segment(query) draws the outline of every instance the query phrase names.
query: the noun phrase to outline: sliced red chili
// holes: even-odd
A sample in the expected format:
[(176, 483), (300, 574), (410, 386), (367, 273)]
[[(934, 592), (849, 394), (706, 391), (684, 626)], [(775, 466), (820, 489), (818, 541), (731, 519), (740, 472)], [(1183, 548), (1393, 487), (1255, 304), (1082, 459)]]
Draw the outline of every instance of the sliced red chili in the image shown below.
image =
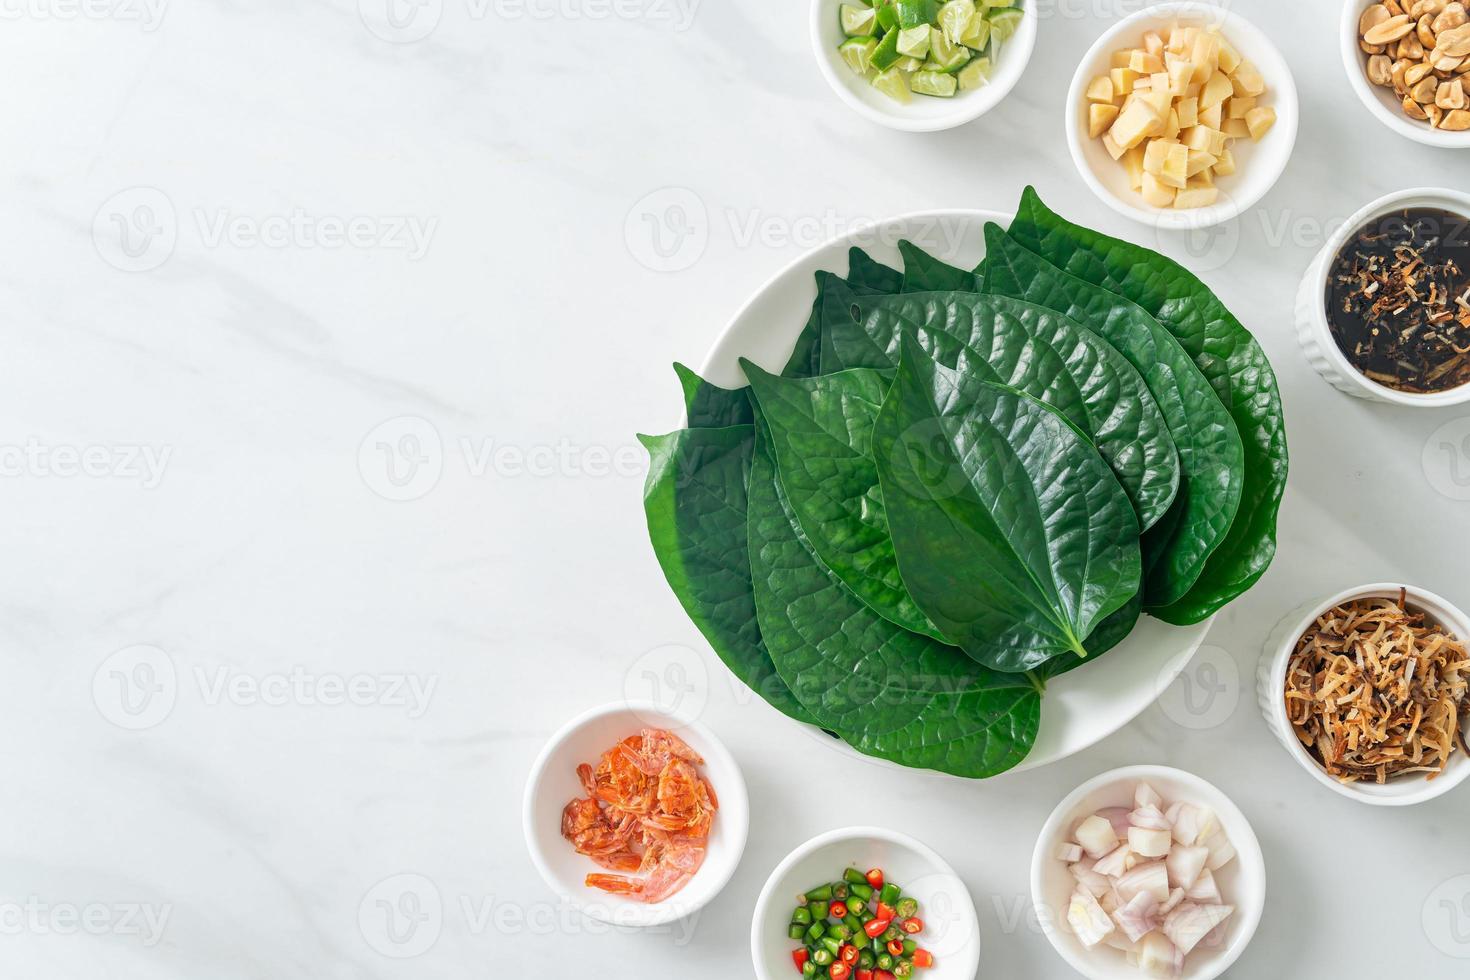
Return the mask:
[(893, 920), (896, 916), (896, 911), (890, 906), (880, 901), (877, 903), (877, 918), (884, 920)]
[(865, 876), (869, 886), (876, 890), (881, 889), (885, 882), (883, 871), (878, 868), (874, 868), (867, 871)]
[(843, 901), (833, 901), (829, 908), (829, 914), (831, 918), (841, 920), (846, 918), (848, 914), (848, 907)]
[(798, 973), (802, 972), (804, 966), (810, 955), (808, 949), (804, 948), (798, 948), (791, 953)]
[(924, 927), (922, 920), (916, 917), (911, 917), (900, 922), (899, 925), (902, 931), (911, 935), (916, 935), (922, 931)]
[(874, 980), (874, 972), (872, 969), (864, 968), (858, 968), (854, 974), (855, 980)]
[(934, 958), (931, 952), (921, 948), (915, 950), (912, 959), (915, 967), (926, 968), (932, 967), (934, 963)]
[(864, 932), (870, 938), (876, 938), (886, 931), (891, 923), (890, 919), (880, 917), (868, 921), (864, 926)]
[(850, 976), (852, 971), (850, 966), (841, 962), (833, 962), (829, 968), (829, 975), (832, 980), (846, 980)]
[(895, 975), (888, 971), (879, 969), (874, 971), (874, 976), (873, 980), (896, 980)]
[(889, 953), (894, 956), (898, 956), (902, 955), (904, 948), (902, 941), (896, 939), (888, 942), (886, 947)]

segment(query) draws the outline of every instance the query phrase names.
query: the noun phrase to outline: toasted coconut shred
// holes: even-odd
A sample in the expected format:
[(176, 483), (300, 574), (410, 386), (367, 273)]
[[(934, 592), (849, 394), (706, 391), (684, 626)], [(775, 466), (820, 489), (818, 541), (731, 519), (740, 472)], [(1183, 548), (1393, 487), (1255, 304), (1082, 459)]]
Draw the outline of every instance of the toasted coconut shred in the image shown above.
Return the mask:
[(1367, 598), (1336, 606), (1318, 618), (1297, 643), (1287, 671), (1285, 694), (1287, 713), (1298, 739), (1329, 774), (1346, 783), (1369, 780), (1382, 784), (1391, 778), (1421, 772), (1429, 780), (1441, 773), (1457, 746), (1468, 753), (1462, 730), (1462, 716), (1470, 712), (1470, 657), (1463, 642), (1409, 608), (1405, 589), (1397, 599)]

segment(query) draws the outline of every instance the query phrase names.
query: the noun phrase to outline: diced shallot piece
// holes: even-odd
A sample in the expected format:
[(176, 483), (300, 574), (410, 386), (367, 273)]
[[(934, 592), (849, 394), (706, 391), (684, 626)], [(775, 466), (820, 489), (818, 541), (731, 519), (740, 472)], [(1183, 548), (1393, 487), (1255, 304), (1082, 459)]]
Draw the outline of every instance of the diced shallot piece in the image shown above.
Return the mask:
[(1189, 889), (1196, 881), (1205, 869), (1209, 854), (1208, 848), (1198, 846), (1194, 847), (1179, 846), (1173, 848), (1166, 859), (1166, 864), (1171, 885)]
[(1105, 817), (1095, 814), (1083, 820), (1077, 827), (1073, 835), (1075, 840), (1091, 858), (1098, 859), (1111, 851), (1117, 846), (1118, 838), (1111, 822)]
[(1056, 859), (1069, 863), (1080, 861), (1083, 856), (1083, 850), (1079, 845), (1069, 842), (1065, 842), (1058, 845), (1055, 855)]
[(1133, 942), (1137, 942), (1157, 926), (1155, 915), (1158, 905), (1148, 893), (1140, 892), (1124, 905), (1112, 913), (1112, 918), (1120, 930)]
[(1100, 897), (1112, 889), (1111, 881), (1105, 876), (1097, 873), (1093, 870), (1093, 861), (1083, 861), (1070, 865), (1070, 871), (1077, 880), (1080, 887), (1096, 897)]
[(1157, 808), (1162, 802), (1162, 798), (1147, 782), (1140, 782), (1135, 789), (1134, 799), (1135, 809), (1141, 809), (1149, 807)]
[(1149, 804), (1136, 809), (1129, 814), (1129, 820), (1132, 826), (1152, 830), (1172, 830), (1172, 825), (1161, 810), (1153, 804)]
[(1161, 860), (1138, 865), (1117, 881), (1116, 886), (1120, 896), (1125, 901), (1129, 901), (1138, 893), (1148, 893), (1156, 903), (1162, 903), (1167, 900), (1170, 889), (1165, 863)]
[(1186, 898), (1202, 904), (1222, 904), (1222, 897), (1211, 871), (1206, 868), (1200, 874), (1192, 886), (1186, 889)]
[(1183, 955), (1170, 941), (1166, 936), (1156, 931), (1145, 936), (1140, 944), (1138, 966), (1151, 977), (1172, 979), (1181, 976), (1183, 967)]
[(1067, 921), (1073, 932), (1084, 946), (1091, 948), (1103, 940), (1114, 928), (1112, 920), (1099, 904), (1096, 898), (1084, 889), (1078, 888), (1071, 897), (1067, 914)]
[(1129, 845), (1123, 844), (1097, 861), (1092, 869), (1097, 874), (1115, 878), (1120, 877), (1126, 873), (1128, 869)]
[(1096, 815), (1107, 819), (1111, 824), (1115, 833), (1120, 839), (1125, 837), (1131, 824), (1129, 819), (1130, 811), (1128, 807), (1108, 807), (1098, 810)]
[(1139, 946), (1137, 942), (1131, 940), (1119, 930), (1117, 928), (1104, 939), (1105, 945), (1136, 957)]
[(1214, 831), (1216, 826), (1213, 814), (1208, 808), (1186, 804), (1181, 807), (1177, 816), (1173, 822), (1173, 835), (1175, 840), (1182, 845), (1191, 846), (1209, 837)]
[(1162, 928), (1164, 934), (1186, 956), (1213, 930), (1233, 913), (1233, 905), (1201, 905), (1186, 901), (1171, 911), (1165, 919)]
[(1131, 851), (1145, 858), (1163, 858), (1169, 853), (1172, 843), (1172, 837), (1168, 829), (1154, 830), (1134, 826), (1128, 830), (1128, 846)]
[(1234, 859), (1236, 851), (1222, 830), (1218, 830), (1208, 839), (1202, 843), (1209, 851), (1209, 857), (1205, 866), (1212, 872), (1224, 866)]
[(1186, 803), (1181, 801), (1171, 804), (1165, 811), (1165, 817), (1172, 827), (1176, 823), (1181, 812)]
[(1162, 914), (1166, 914), (1179, 905), (1185, 898), (1185, 890), (1181, 887), (1176, 887), (1171, 890), (1168, 900), (1160, 906), (1158, 911)]

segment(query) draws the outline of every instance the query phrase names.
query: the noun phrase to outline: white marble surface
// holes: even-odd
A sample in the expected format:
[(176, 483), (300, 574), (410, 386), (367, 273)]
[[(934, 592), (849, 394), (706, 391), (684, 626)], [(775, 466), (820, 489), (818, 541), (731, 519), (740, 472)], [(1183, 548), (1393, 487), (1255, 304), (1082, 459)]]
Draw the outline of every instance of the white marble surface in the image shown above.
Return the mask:
[[(1235, 3), (1287, 42), (1301, 88), (1304, 122), (1292, 167), (1264, 203), (1203, 251), (1172, 235), (1155, 244), (1200, 269), (1268, 349), (1284, 389), (1293, 459), (1278, 560), (1261, 585), (1221, 617), (1189, 678), (1120, 734), (1057, 766), (980, 785), (889, 773), (823, 751), (732, 685), (668, 592), (644, 538), (636, 432), (669, 428), (677, 417), (671, 359), (697, 363), (729, 316), (774, 270), (831, 231), (900, 211), (947, 206), (1010, 208), (1028, 180), (1065, 214), (1152, 245), (1152, 232), (1108, 213), (1073, 174), (1058, 121), (1073, 64), (1108, 21), (1086, 0), (1052, 2), (1027, 77), (991, 116), (954, 132), (904, 137), (865, 124), (833, 98), (810, 59), (804, 4), (678, 0), (430, 0), (395, 28), (379, 16), (386, 0), (321, 3), (18, 0), (0, 6), (5, 145), (1, 290), (7, 344), (0, 365), (0, 574), (7, 683), (0, 686), (5, 792), (0, 821), (0, 973), (26, 978), (595, 977), (748, 976), (748, 914), (765, 876), (785, 852), (817, 832), (862, 818), (906, 829), (947, 855), (969, 882), (982, 918), (985, 978), (1066, 977), (1070, 972), (1023, 916), (1032, 838), (1056, 801), (1085, 777), (1122, 763), (1169, 762), (1215, 780), (1252, 816), (1269, 860), (1270, 904), (1235, 977), (1463, 977), (1470, 940), (1470, 862), (1464, 792), (1406, 813), (1367, 809), (1312, 786), (1269, 736), (1251, 700), (1250, 677), (1266, 632), (1289, 607), (1357, 581), (1402, 577), (1469, 603), (1470, 411), (1400, 411), (1340, 396), (1309, 371), (1289, 333), (1294, 287), (1328, 224), (1382, 193), (1414, 183), (1466, 184), (1470, 159), (1386, 134), (1351, 97), (1338, 62), (1335, 3)], [(580, 710), (679, 677), (746, 768), (755, 816), (745, 860), (727, 890), (697, 919), (658, 934), (613, 933), (557, 908), (522, 845), (519, 797), (531, 758), (551, 731)], [(672, 228), (683, 203), (696, 235), (658, 259), (644, 214)], [(417, 933), (384, 929), (405, 885), (424, 899)], [(830, 785), (860, 780), (868, 806), (812, 788), (818, 761)]]

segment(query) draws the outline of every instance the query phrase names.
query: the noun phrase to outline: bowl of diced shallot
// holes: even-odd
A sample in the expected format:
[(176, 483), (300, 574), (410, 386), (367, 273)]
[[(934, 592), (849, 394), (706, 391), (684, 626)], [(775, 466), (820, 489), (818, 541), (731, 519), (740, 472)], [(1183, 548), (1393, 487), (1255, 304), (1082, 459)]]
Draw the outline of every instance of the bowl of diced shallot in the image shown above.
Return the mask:
[(1265, 897), (1265, 869), (1260, 845), (1245, 815), (1217, 787), (1190, 773), (1162, 766), (1134, 766), (1103, 773), (1079, 787), (1059, 804), (1043, 828), (1032, 859), (1032, 896), (1050, 943), (1073, 968), (1093, 980), (1130, 980), (1141, 977), (1214, 980), (1242, 954), (1259, 924)]

